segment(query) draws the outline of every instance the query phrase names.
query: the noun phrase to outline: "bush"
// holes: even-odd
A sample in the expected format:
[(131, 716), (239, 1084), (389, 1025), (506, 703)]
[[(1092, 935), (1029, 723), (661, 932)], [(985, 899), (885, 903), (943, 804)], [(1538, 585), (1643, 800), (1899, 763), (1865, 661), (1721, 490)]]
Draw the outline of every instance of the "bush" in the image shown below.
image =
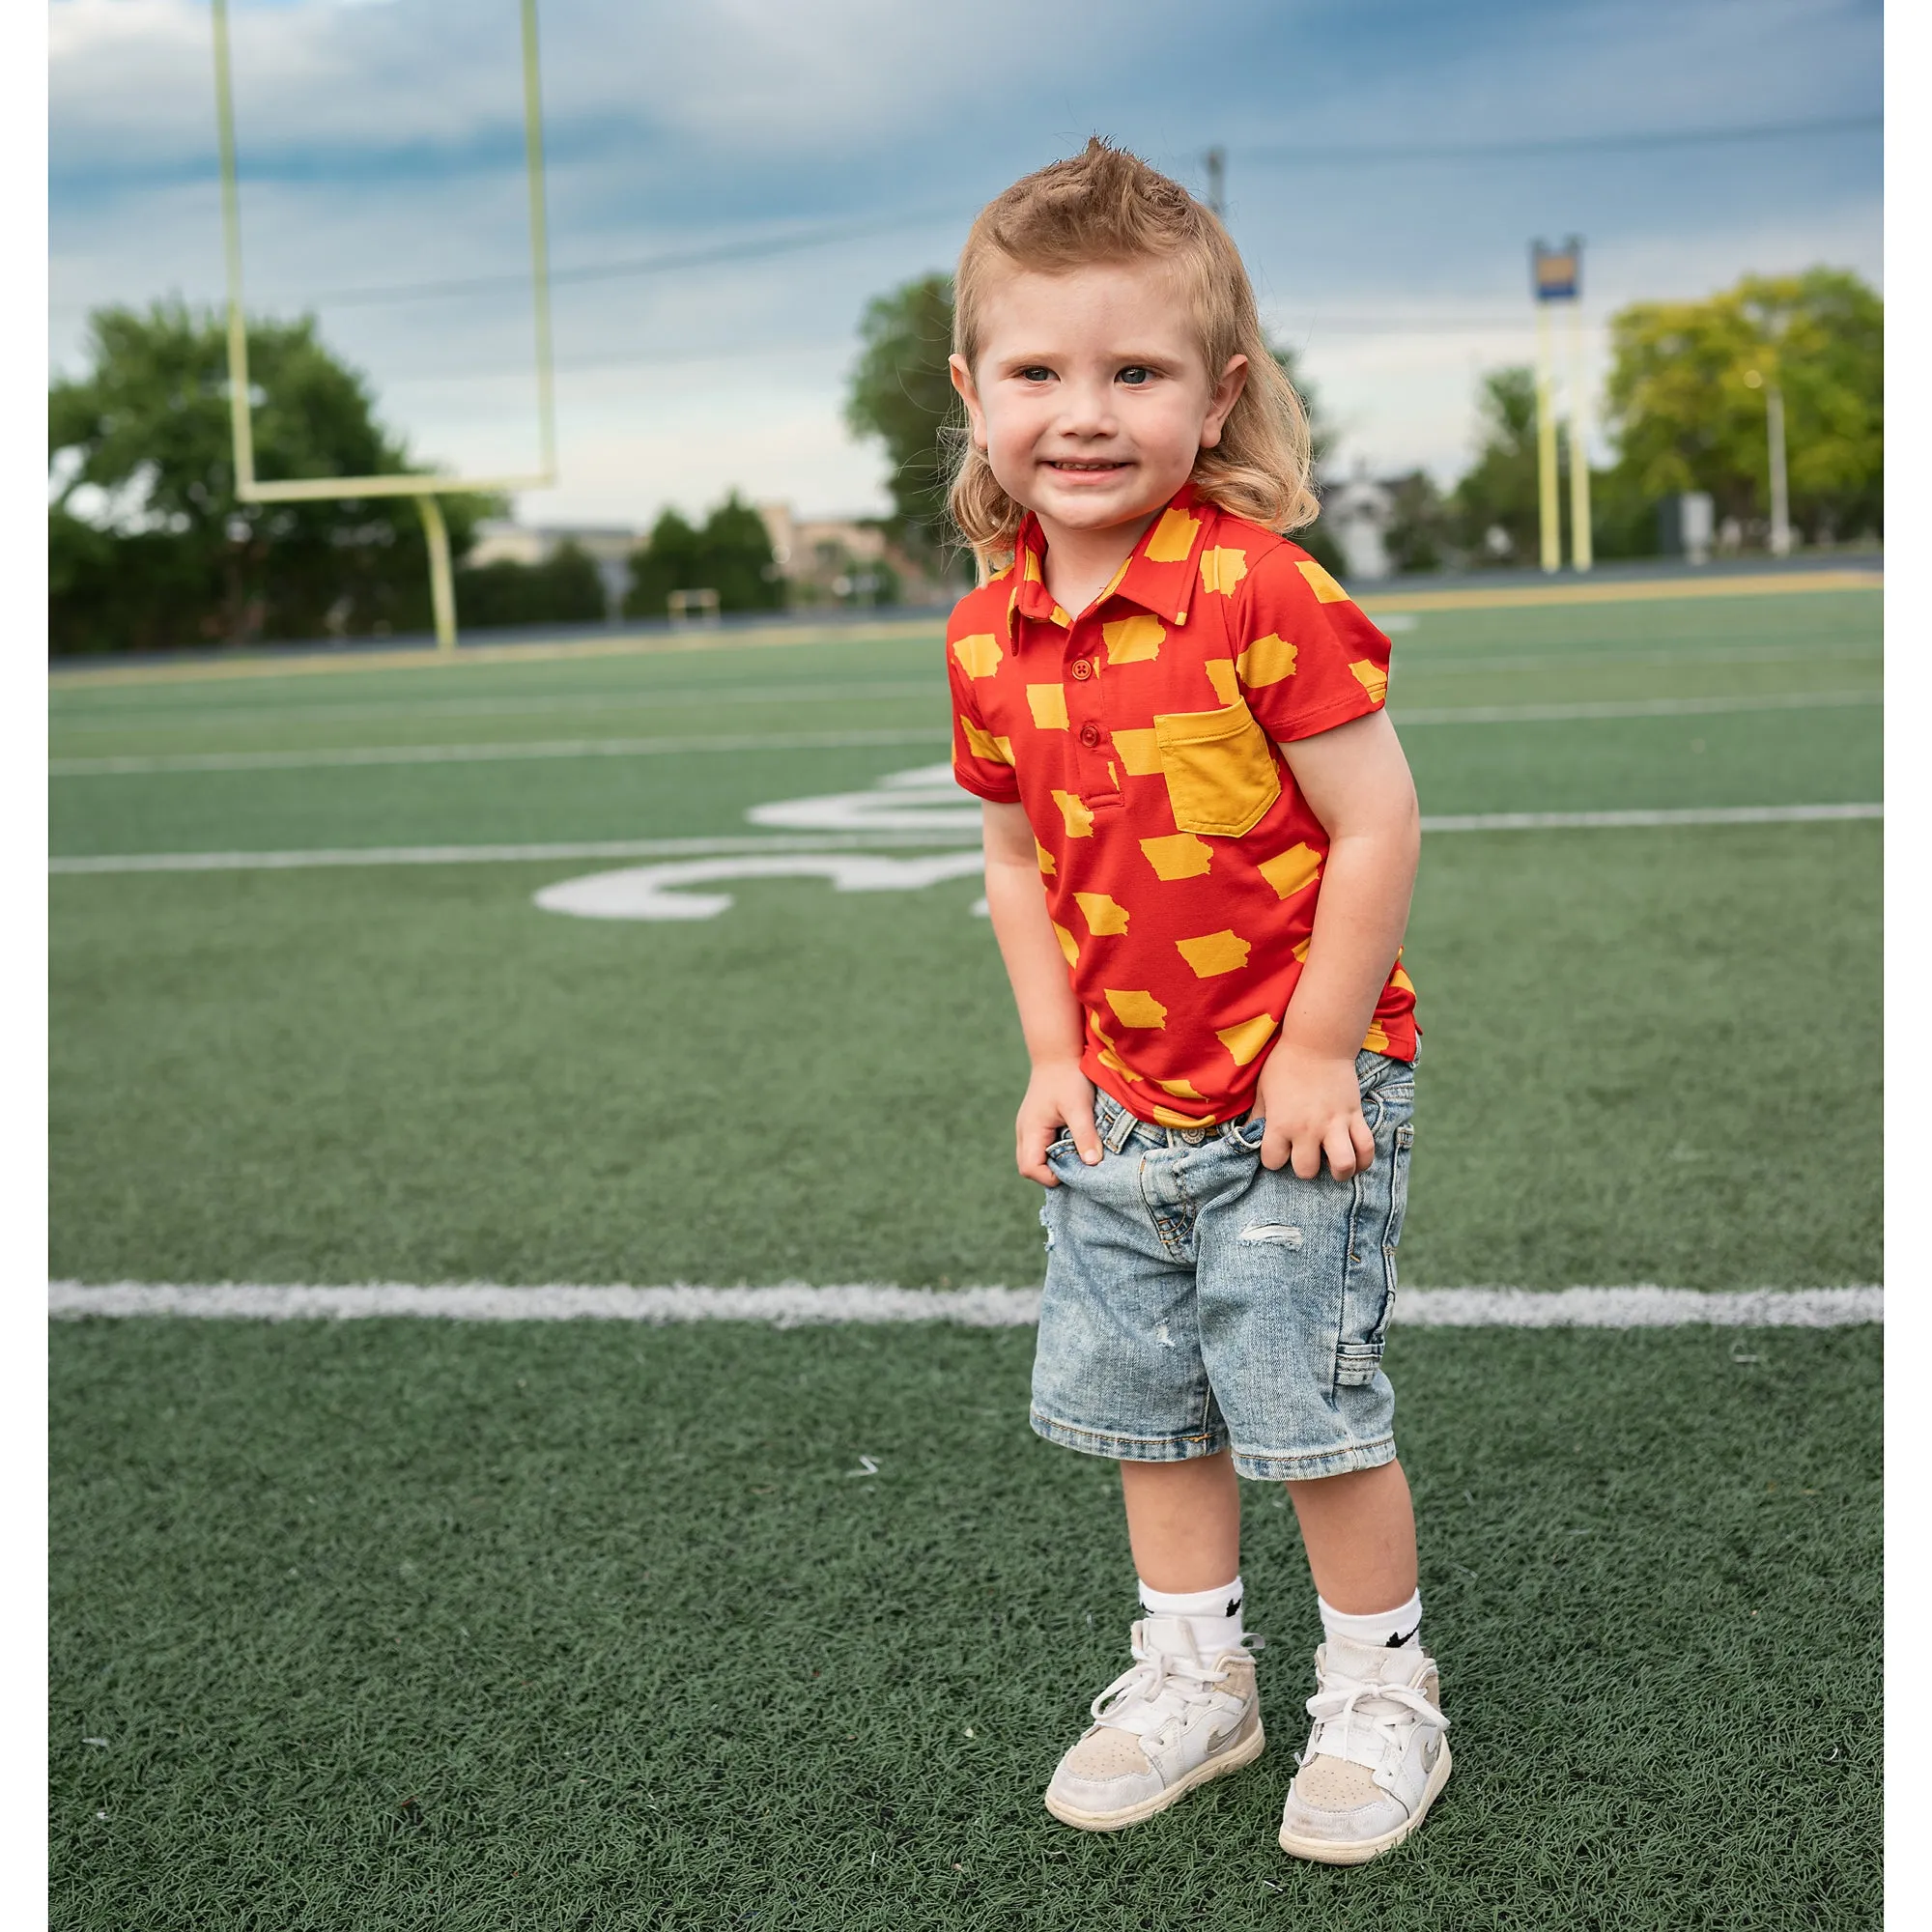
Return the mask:
[(712, 512), (701, 527), (695, 527), (674, 509), (666, 509), (654, 526), (648, 541), (631, 555), (631, 585), (622, 605), (626, 615), (665, 618), (671, 591), (715, 588), (722, 612), (782, 609), (786, 593), (762, 519), (733, 492)]
[(505, 559), (460, 570), (455, 578), (458, 622), (467, 629), (602, 620), (608, 614), (605, 589), (594, 559), (576, 542), (566, 542), (546, 561), (527, 565)]

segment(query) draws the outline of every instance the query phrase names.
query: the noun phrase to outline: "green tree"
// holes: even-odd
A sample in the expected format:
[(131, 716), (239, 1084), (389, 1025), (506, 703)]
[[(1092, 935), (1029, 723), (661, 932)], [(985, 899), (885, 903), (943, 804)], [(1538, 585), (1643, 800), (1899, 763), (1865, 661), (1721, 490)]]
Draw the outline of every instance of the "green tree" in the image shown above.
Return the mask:
[[(224, 327), (213, 314), (175, 303), (99, 309), (90, 320), (87, 373), (49, 385), (50, 640), (55, 651), (161, 648), (282, 638), (372, 634), (428, 624), (426, 546), (414, 503), (396, 498), (266, 504), (242, 502), (235, 497)], [(365, 381), (327, 352), (307, 317), (289, 324), (259, 320), (248, 325), (257, 469), (262, 479), (406, 472), (413, 467), (404, 444), (380, 427)], [(494, 503), (476, 496), (442, 497), (453, 548), (460, 554)]]
[(666, 616), (671, 591), (715, 588), (723, 611), (777, 610), (784, 604), (784, 586), (762, 518), (733, 491), (711, 512), (702, 527), (695, 527), (673, 508), (662, 513), (646, 541), (631, 556), (631, 584), (624, 601), (625, 614), (648, 617)]
[(939, 560), (957, 544), (945, 512), (951, 455), (945, 431), (964, 431), (966, 417), (952, 384), (949, 366), (953, 322), (951, 276), (934, 272), (908, 282), (869, 301), (860, 322), (861, 354), (849, 376), (845, 418), (852, 435), (879, 440), (892, 466), (886, 484), (894, 504), (893, 526), (896, 539), (916, 556)]
[(457, 606), (464, 627), (480, 629), (551, 623), (596, 621), (607, 615), (605, 589), (595, 561), (578, 543), (566, 541), (548, 559), (527, 565), (505, 558), (462, 570), (456, 580)]
[(1518, 365), (1489, 371), (1479, 380), (1479, 439), (1476, 460), (1449, 496), (1449, 525), (1453, 545), (1472, 563), (1522, 563), (1539, 554), (1537, 419), (1535, 378), (1529, 366)]
[(1653, 501), (1684, 490), (1709, 491), (1719, 516), (1762, 526), (1770, 508), (1766, 394), (1775, 383), (1783, 394), (1792, 520), (1821, 541), (1882, 528), (1884, 308), (1879, 296), (1852, 273), (1819, 268), (1789, 277), (1751, 276), (1702, 302), (1634, 303), (1612, 318), (1607, 420), (1619, 450), (1619, 468), (1636, 491)]

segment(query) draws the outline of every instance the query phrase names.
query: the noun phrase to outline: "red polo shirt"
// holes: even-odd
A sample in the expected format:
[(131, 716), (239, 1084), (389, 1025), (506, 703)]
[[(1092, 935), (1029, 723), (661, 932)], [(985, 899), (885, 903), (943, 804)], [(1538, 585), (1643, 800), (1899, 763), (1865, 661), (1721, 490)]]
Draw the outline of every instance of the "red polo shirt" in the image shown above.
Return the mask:
[[(1088, 1025), (1083, 1070), (1138, 1117), (1177, 1127), (1223, 1122), (1244, 1114), (1305, 960), (1329, 837), (1299, 793), (1277, 746), (1330, 729), (1384, 704), (1390, 644), (1334, 580), (1294, 544), (1197, 498), (1189, 485), (1165, 508), (1108, 588), (1077, 618), (1058, 607), (1043, 586), (1039, 525), (1025, 519), (1012, 566), (958, 602), (947, 629), (957, 778), (964, 788), (992, 803), (1022, 803), (1035, 833), (1049, 912)], [(1414, 987), (1398, 961), (1382, 990), (1364, 1044), (1403, 1060), (1415, 1054)]]

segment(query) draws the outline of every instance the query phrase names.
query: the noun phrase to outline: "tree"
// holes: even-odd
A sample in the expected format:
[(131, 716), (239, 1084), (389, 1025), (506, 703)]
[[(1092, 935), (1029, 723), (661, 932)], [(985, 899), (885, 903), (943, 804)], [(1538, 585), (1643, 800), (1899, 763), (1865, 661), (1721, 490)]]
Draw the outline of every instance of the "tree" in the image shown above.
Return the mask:
[(626, 615), (664, 617), (671, 591), (715, 588), (723, 611), (782, 609), (785, 588), (762, 519), (732, 491), (697, 528), (670, 507), (661, 514), (646, 543), (631, 554), (631, 585), (623, 603)]
[[(55, 651), (139, 649), (325, 635), (366, 635), (428, 623), (427, 550), (414, 503), (397, 498), (244, 505), (235, 497), (224, 327), (213, 314), (175, 303), (99, 309), (90, 319), (88, 373), (49, 386), (50, 639)], [(329, 355), (307, 316), (290, 324), (257, 319), (248, 325), (257, 469), (263, 479), (407, 472), (412, 466), (406, 446), (380, 427), (364, 379)], [(483, 497), (452, 496), (441, 498), (455, 552), (469, 548), (476, 522), (496, 506)]]
[(1488, 371), (1479, 381), (1479, 441), (1475, 463), (1457, 484), (1450, 497), (1451, 526), (1456, 546), (1471, 562), (1504, 563), (1524, 561), (1539, 555), (1539, 500), (1536, 388), (1533, 371), (1523, 364)]
[(1783, 391), (1792, 523), (1821, 540), (1882, 528), (1884, 308), (1878, 295), (1851, 273), (1819, 268), (1792, 277), (1750, 276), (1702, 302), (1635, 303), (1612, 317), (1608, 421), (1619, 447), (1619, 466), (1636, 490), (1653, 501), (1681, 491), (1701, 490), (1713, 496), (1719, 517), (1763, 526), (1770, 507), (1766, 392), (1774, 383)]
[(565, 541), (547, 560), (526, 564), (505, 558), (462, 570), (456, 581), (458, 611), (465, 627), (478, 629), (549, 623), (597, 621), (607, 615), (605, 588), (595, 561), (577, 542)]
[(854, 436), (881, 440), (892, 468), (886, 484), (893, 502), (895, 534), (915, 557), (938, 559), (957, 546), (945, 509), (951, 459), (946, 431), (964, 431), (966, 419), (950, 376), (953, 315), (951, 276), (935, 271), (871, 299), (860, 323), (862, 353), (849, 377), (845, 420)]

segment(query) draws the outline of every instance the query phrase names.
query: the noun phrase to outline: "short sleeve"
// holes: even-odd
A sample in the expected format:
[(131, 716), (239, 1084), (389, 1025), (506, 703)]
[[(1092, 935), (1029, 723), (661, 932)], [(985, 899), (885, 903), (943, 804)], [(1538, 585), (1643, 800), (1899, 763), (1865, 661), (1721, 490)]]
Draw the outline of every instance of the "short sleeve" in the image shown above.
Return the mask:
[(1251, 711), (1274, 742), (1287, 743), (1325, 731), (1384, 706), (1391, 644), (1329, 573), (1292, 544), (1282, 544), (1265, 554), (1241, 585), (1245, 603), (1236, 611), (1241, 646), (1235, 668)]
[(1009, 738), (997, 735), (988, 728), (974, 695), (975, 678), (969, 676), (958, 646), (967, 645), (966, 659), (978, 666), (971, 647), (980, 640), (972, 637), (955, 639), (949, 636), (947, 658), (952, 701), (952, 762), (955, 779), (964, 789), (989, 803), (1009, 804), (1020, 802), (1020, 795)]

